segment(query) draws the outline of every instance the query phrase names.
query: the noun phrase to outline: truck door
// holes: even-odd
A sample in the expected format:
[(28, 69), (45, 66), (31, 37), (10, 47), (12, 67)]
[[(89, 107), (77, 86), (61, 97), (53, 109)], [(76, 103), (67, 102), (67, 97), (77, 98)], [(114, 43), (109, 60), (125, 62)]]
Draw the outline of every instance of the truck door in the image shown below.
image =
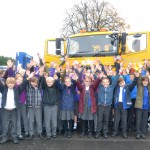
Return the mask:
[(65, 41), (61, 38), (55, 38), (53, 39), (47, 39), (45, 42), (44, 57), (46, 63), (49, 67), (50, 62), (54, 61), (55, 63), (60, 64), (62, 62), (64, 54), (65, 54)]

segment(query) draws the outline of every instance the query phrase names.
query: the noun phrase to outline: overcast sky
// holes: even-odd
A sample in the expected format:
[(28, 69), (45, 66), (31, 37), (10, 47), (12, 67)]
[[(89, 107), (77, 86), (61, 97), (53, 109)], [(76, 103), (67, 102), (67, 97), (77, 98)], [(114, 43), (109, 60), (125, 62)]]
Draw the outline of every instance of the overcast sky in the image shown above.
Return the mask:
[[(43, 56), (44, 48), (44, 41), (46, 38), (57, 37), (61, 36), (59, 32), (62, 27), (63, 23), (63, 19), (65, 18), (65, 14), (66, 10), (72, 7), (74, 3), (81, 0), (0, 0), (0, 55), (15, 57), (16, 52), (26, 52), (29, 54), (34, 55), (38, 52)], [(150, 30), (150, 11), (146, 0), (139, 1), (135, 0), (108, 0), (118, 11), (122, 17), (124, 17), (131, 26), (131, 31), (141, 31)]]

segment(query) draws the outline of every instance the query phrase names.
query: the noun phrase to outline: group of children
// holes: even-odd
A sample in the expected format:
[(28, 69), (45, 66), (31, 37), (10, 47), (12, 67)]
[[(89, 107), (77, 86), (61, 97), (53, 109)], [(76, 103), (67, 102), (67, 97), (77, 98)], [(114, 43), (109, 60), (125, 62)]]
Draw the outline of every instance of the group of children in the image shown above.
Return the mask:
[[(17, 70), (14, 70), (13, 63), (10, 59), (7, 64), (8, 68), (4, 73), (0, 71), (0, 118), (0, 132), (2, 136), (1, 144), (5, 143), (9, 140), (8, 131), (11, 122), (11, 133), (13, 142), (17, 144), (19, 139), (27, 138), (31, 140), (33, 139), (35, 132), (35, 122), (36, 124), (36, 128), (39, 138), (43, 138), (43, 128), (46, 130), (46, 139), (56, 138), (58, 133), (63, 133), (64, 137), (71, 138), (72, 129), (77, 129), (77, 120), (80, 119), (81, 133), (80, 138), (84, 137), (87, 133), (89, 139), (93, 134), (93, 130), (95, 133), (95, 138), (99, 138), (102, 132), (102, 136), (107, 139), (109, 131), (109, 124), (110, 118), (114, 118), (112, 132), (112, 137), (116, 137), (121, 127), (123, 138), (128, 138), (127, 131), (136, 125), (136, 139), (146, 138), (147, 124), (149, 108), (150, 93), (149, 74), (149, 70), (150, 66), (147, 60), (143, 65), (139, 65), (138, 71), (134, 69), (131, 65), (127, 68), (123, 68), (121, 63), (116, 62), (114, 67), (110, 66), (105, 66), (98, 60), (89, 66), (83, 66), (76, 61), (71, 66), (67, 61), (65, 69), (63, 69), (52, 61), (50, 68), (48, 68), (42, 59), (38, 55), (40, 64), (38, 65), (33, 61), (27, 65), (25, 70), (18, 66)], [(22, 127), (24, 130), (24, 135), (22, 132)]]

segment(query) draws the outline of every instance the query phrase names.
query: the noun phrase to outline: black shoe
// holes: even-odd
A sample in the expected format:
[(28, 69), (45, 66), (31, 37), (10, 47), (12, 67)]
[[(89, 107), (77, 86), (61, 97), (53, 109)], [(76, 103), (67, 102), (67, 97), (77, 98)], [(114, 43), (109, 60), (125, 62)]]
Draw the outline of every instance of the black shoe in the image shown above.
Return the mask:
[(58, 132), (58, 135), (61, 135), (62, 131), (60, 129)]
[(64, 135), (64, 137), (67, 137), (67, 132), (65, 132)]
[(136, 137), (136, 139), (140, 139), (141, 135), (140, 137), (140, 134), (137, 134)]
[(71, 133), (68, 133), (67, 136), (67, 138), (71, 138)]
[(28, 139), (31, 140), (33, 139), (33, 135), (30, 135)]
[(28, 132), (25, 132), (25, 135), (24, 135), (26, 139), (29, 135)]
[(0, 142), (0, 144), (2, 144), (7, 143), (8, 139), (2, 139)]
[(18, 144), (18, 140), (16, 139), (12, 142), (14, 142), (14, 144)]
[(146, 139), (146, 137), (144, 133), (142, 133), (141, 136), (141, 138)]
[(117, 133), (115, 132), (113, 132), (112, 135), (113, 138), (117, 136)]
[(38, 134), (38, 137), (41, 139), (43, 139), (43, 135), (42, 134)]
[(54, 138), (56, 138), (56, 135), (51, 136)]
[(123, 138), (125, 139), (129, 138), (128, 137), (127, 133), (123, 133)]
[(83, 138), (85, 136), (85, 132), (83, 132), (80, 134), (80, 138)]
[(131, 132), (132, 130), (132, 128), (130, 126), (128, 129), (128, 132)]
[(18, 138), (20, 140), (24, 140), (24, 139), (22, 135), (19, 135)]
[(108, 139), (108, 137), (107, 133), (103, 133), (103, 137), (106, 139)]
[(47, 134), (46, 139), (50, 140), (51, 136), (48, 136)]
[(100, 133), (96, 133), (95, 137), (97, 140), (100, 136)]
[(88, 138), (91, 138), (92, 137), (92, 133), (90, 131), (88, 134)]

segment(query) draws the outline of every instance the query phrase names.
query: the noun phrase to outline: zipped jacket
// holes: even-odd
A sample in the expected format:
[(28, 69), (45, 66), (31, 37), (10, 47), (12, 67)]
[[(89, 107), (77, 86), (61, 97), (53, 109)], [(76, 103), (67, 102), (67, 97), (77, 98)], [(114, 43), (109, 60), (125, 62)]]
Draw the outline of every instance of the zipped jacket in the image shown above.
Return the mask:
[(114, 89), (116, 86), (120, 75), (118, 74), (117, 74), (112, 83), (112, 84), (107, 87), (105, 87), (101, 84), (99, 84), (98, 89), (98, 105), (109, 106), (112, 104), (113, 96)]

